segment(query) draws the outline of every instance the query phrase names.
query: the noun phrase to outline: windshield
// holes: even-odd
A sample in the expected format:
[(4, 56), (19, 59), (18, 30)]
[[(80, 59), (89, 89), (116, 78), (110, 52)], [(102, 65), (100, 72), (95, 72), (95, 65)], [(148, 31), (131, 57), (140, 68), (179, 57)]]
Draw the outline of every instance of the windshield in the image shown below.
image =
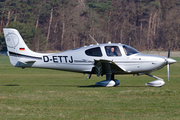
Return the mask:
[(123, 47), (126, 55), (129, 56), (133, 54), (139, 53), (137, 50), (127, 45), (124, 45)]

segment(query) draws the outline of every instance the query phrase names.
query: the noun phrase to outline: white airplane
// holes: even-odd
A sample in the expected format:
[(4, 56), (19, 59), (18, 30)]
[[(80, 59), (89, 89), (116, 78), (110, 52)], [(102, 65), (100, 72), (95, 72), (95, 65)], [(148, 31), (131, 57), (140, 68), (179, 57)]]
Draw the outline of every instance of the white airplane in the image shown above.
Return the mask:
[(146, 54), (142, 54), (135, 49), (127, 45), (123, 44), (111, 43), (92, 45), (66, 51), (58, 53), (39, 53), (31, 51), (27, 46), (19, 33), (16, 29), (8, 28), (3, 28), (7, 48), (7, 52), (10, 59), (11, 64), (16, 67), (20, 67), (25, 68), (25, 67), (40, 68), (44, 68), (61, 70), (68, 71), (83, 73), (87, 73), (89, 79), (91, 76), (91, 74), (97, 74), (98, 78), (100, 76), (106, 75), (106, 80), (96, 83), (96, 85), (109, 87), (118, 85), (121, 83), (113, 77), (118, 74), (134, 74), (141, 75), (145, 74), (156, 79), (157, 80), (145, 84), (148, 86), (160, 87), (165, 84), (164, 80), (158, 77), (151, 75), (151, 72), (158, 70), (162, 68), (167, 65), (168, 75), (168, 81), (169, 79), (169, 65), (175, 63), (176, 60), (169, 58), (170, 54), (170, 50), (168, 53), (168, 58), (166, 57)]

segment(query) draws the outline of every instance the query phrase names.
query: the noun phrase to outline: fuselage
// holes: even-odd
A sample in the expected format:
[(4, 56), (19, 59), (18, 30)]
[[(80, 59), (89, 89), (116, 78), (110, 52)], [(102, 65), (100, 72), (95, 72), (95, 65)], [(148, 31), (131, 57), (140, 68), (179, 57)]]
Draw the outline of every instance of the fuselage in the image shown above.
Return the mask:
[[(166, 57), (153, 55), (146, 54), (142, 54), (133, 48), (129, 46), (122, 44), (108, 43), (110, 44), (100, 44), (87, 46), (62, 52), (58, 53), (39, 54), (39, 60), (34, 63), (31, 67), (36, 67), (63, 70), (76, 72), (89, 73), (91, 72), (93, 67), (94, 67), (94, 60), (106, 60), (114, 62), (117, 65), (122, 69), (128, 74), (144, 73), (148, 73), (159, 69), (166, 65)], [(107, 53), (109, 52), (108, 50), (112, 47), (114, 47), (117, 54), (116, 56), (111, 56)]]

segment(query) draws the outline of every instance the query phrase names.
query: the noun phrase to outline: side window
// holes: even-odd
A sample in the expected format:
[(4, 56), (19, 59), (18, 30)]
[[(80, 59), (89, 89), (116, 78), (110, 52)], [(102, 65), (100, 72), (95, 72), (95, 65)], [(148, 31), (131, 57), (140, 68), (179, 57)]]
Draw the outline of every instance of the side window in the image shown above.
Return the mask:
[(102, 55), (102, 53), (100, 47), (95, 47), (97, 48), (92, 48), (85, 51), (86, 55), (90, 56), (94, 56), (101, 57)]
[(122, 55), (118, 46), (105, 46), (105, 49), (107, 56), (121, 56)]

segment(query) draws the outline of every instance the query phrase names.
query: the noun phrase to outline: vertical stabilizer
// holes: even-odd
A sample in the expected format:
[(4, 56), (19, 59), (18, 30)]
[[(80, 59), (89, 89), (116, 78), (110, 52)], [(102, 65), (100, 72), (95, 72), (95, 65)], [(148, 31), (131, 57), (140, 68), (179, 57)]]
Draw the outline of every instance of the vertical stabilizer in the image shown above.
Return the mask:
[(14, 66), (20, 66), (18, 65), (17, 65), (20, 60), (21, 62), (20, 57), (21, 56), (34, 55), (35, 53), (28, 48), (24, 41), (19, 33), (16, 29), (9, 28), (5, 28), (3, 29), (6, 43), (8, 51), (8, 55), (10, 59), (11, 64)]

